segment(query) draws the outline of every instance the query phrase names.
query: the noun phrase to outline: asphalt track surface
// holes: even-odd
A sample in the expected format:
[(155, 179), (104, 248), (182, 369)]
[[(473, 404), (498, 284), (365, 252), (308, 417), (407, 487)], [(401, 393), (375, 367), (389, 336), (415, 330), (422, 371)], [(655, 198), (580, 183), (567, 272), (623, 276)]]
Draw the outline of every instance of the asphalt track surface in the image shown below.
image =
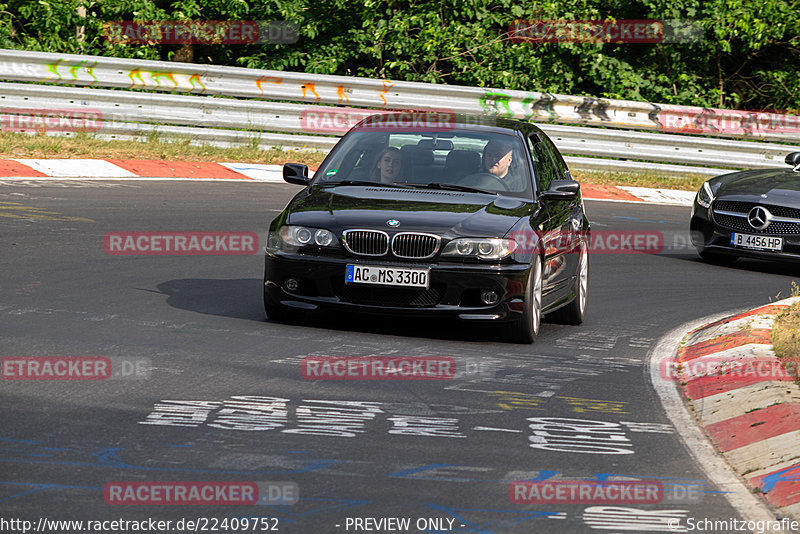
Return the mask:
[[(689, 208), (616, 202), (585, 202), (595, 231), (663, 231), (665, 248), (659, 254), (592, 254), (587, 321), (579, 327), (544, 323), (539, 340), (529, 347), (505, 342), (498, 328), (478, 328), (451, 321), (426, 321), (343, 314), (315, 314), (303, 326), (267, 322), (262, 305), (263, 256), (114, 256), (104, 253), (103, 235), (117, 231), (250, 231), (264, 238), (267, 224), (299, 188), (281, 184), (161, 182), (3, 182), (0, 186), (0, 356), (100, 356), (147, 363), (147, 375), (96, 381), (0, 381), (0, 518), (80, 520), (208, 518), (206, 531), (225, 518), (275, 517), (268, 527), (287, 533), (396, 532), (522, 533), (668, 531), (667, 518), (724, 519), (740, 517), (682, 444), (650, 383), (647, 356), (662, 335), (689, 320), (760, 305), (790, 292), (795, 267), (747, 260), (730, 269), (704, 264), (685, 246)], [(229, 481), (292, 482), (299, 487), (300, 501), (293, 505), (208, 506), (108, 505), (102, 489), (111, 481)], [(516, 504), (509, 499), (509, 483), (516, 480), (599, 480), (615, 476), (660, 481), (666, 493), (691, 488), (701, 501), (608, 505), (566, 503)], [(448, 381), (304, 381), (299, 361), (306, 356), (448, 356), (472, 372)], [(567, 418), (611, 423), (628, 454), (581, 453), (533, 448), (530, 438), (542, 418)], [(231, 417), (241, 396), (284, 398), (286, 424), (270, 427), (256, 407)], [(151, 425), (157, 403), (200, 400), (182, 414)], [(356, 518), (409, 518), (408, 530), (377, 529), (377, 523), (355, 523)], [(346, 431), (319, 414), (323, 408), (351, 416)], [(217, 532), (239, 531), (217, 525)]]

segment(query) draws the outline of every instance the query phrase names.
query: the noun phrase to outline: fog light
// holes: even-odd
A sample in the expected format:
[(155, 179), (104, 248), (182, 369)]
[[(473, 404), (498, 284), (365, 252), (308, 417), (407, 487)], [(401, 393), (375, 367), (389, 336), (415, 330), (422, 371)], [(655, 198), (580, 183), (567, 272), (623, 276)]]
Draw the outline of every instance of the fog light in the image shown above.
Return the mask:
[(299, 281), (296, 279), (288, 279), (284, 282), (283, 286), (286, 291), (293, 292), (297, 290), (299, 286)]
[(499, 295), (495, 291), (487, 290), (481, 293), (481, 299), (484, 304), (488, 305), (492, 305), (496, 304), (499, 300)]

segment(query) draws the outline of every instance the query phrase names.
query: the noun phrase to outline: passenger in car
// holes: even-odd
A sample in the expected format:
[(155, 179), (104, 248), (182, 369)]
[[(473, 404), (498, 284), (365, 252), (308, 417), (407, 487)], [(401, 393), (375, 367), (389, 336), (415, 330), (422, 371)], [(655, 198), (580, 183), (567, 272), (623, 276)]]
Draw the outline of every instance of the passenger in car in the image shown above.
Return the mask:
[(400, 149), (393, 147), (387, 147), (378, 156), (376, 164), (371, 173), (371, 180), (389, 184), (393, 183), (399, 179), (402, 165)]

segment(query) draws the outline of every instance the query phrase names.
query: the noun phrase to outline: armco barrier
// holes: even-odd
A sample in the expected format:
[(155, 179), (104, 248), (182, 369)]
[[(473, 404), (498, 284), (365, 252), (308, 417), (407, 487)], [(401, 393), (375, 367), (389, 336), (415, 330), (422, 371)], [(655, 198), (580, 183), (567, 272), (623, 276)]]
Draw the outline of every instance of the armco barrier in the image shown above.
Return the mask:
[[(101, 114), (99, 137), (129, 139), (148, 137), (157, 132), (166, 137), (191, 138), (194, 142), (223, 146), (247, 144), (318, 149), (329, 149), (341, 132), (318, 135), (304, 127), (302, 114), (310, 109), (333, 109), (316, 105), (329, 104), (377, 109), (443, 109), (456, 112), (500, 115), (538, 121), (564, 153), (591, 158), (568, 158), (576, 168), (620, 170), (652, 169), (680, 174), (715, 174), (731, 168), (782, 167), (785, 154), (799, 148), (776, 143), (768, 144), (719, 138), (734, 134), (722, 132), (717, 138), (631, 131), (663, 129), (664, 114), (696, 113), (698, 108), (527, 92), (239, 68), (11, 50), (0, 50), (0, 80), (55, 83), (61, 86), (0, 83), (0, 115), (35, 115), (43, 110), (98, 110)], [(737, 137), (768, 139), (785, 142), (800, 142), (800, 134), (788, 128), (783, 131), (754, 131)], [(617, 128), (592, 128), (551, 124), (555, 122)], [(99, 87), (138, 89), (154, 92), (108, 90)], [(195, 93), (201, 97), (162, 92)], [(211, 95), (256, 99), (215, 98)]]

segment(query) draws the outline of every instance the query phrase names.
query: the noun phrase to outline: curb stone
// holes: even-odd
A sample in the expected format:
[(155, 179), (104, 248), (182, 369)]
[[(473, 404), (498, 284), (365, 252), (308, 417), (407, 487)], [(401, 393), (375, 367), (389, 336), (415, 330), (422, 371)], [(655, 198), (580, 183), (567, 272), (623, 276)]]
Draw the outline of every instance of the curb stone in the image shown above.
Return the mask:
[[(151, 160), (87, 159), (0, 159), (0, 179), (81, 179), (124, 180), (147, 179), (204, 180), (238, 180), (283, 183), (282, 167), (278, 165), (243, 163), (188, 162)], [(642, 202), (691, 206), (695, 192), (663, 189), (585, 184), (582, 188), (584, 198), (594, 200)]]
[[(685, 334), (673, 362), (681, 391), (693, 410), (695, 417), (716, 449), (743, 479), (752, 492), (757, 493), (782, 515), (800, 520), (800, 387), (793, 381), (798, 371), (788, 372), (772, 350), (771, 331), (776, 317), (790, 305), (800, 302), (800, 297), (792, 297), (705, 325)], [(711, 363), (729, 371), (702, 373), (711, 370)]]

